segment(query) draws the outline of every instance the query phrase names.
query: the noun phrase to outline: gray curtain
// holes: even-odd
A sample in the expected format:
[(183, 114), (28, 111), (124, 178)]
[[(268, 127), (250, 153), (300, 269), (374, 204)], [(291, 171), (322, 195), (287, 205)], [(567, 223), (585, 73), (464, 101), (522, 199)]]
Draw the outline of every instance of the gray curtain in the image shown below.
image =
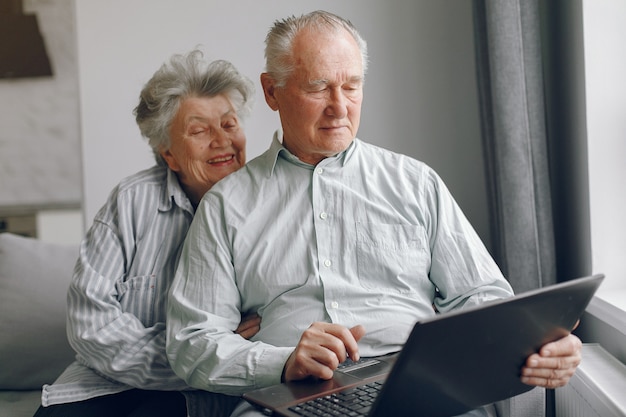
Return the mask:
[(582, 0), (473, 0), (477, 75), (480, 104), (494, 257), (511, 283), (516, 293), (591, 274), (588, 166), (584, 88), (584, 58), (582, 12)]
[[(517, 293), (590, 274), (591, 266), (588, 165), (584, 87), (584, 58), (582, 12), (582, 0), (474, 0), (476, 65), (479, 96), (494, 257)], [(501, 415), (519, 416), (515, 398), (502, 403)], [(554, 392), (548, 389), (545, 401), (545, 416), (555, 416)], [(532, 412), (522, 411), (522, 415), (535, 416), (544, 415), (542, 401), (533, 401)]]
[(475, 0), (474, 5), (476, 59), (488, 192), (494, 257), (517, 293), (551, 284), (556, 282), (556, 264), (547, 133), (541, 43), (541, 32), (538, 0)]
[(550, 169), (556, 254), (557, 280), (561, 282), (590, 274), (592, 270), (591, 253), (590, 211), (585, 88), (583, 20), (582, 0), (539, 0), (542, 29), (542, 42), (548, 140), (550, 152)]

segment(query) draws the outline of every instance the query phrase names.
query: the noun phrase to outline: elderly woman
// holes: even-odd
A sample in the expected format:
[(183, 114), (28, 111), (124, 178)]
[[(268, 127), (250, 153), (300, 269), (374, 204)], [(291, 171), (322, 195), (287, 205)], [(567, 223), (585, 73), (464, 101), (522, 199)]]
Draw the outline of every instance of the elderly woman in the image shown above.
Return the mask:
[[(254, 92), (253, 84), (226, 61), (217, 61), (206, 64), (198, 50), (185, 55), (175, 55), (157, 71), (144, 87), (134, 113), (142, 135), (147, 138), (156, 158), (157, 165), (122, 180), (97, 214), (82, 244), (68, 295), (68, 338), (77, 358), (53, 384), (43, 386), (42, 405), (34, 416), (93, 416), (162, 416), (173, 417), (193, 414), (193, 392), (171, 369), (165, 354), (165, 324), (167, 296), (184, 239), (200, 199), (216, 182), (244, 165), (246, 140), (241, 120), (249, 111)], [(258, 331), (259, 317), (252, 316), (243, 320), (237, 331), (243, 337), (249, 338)], [(218, 408), (230, 401), (215, 394), (214, 400)], [(202, 395), (205, 409), (208, 395)]]

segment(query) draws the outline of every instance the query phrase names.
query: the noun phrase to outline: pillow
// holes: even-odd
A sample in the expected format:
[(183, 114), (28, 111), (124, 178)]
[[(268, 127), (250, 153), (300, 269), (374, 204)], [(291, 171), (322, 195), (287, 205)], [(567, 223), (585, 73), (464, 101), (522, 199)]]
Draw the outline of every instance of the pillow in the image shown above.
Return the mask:
[(75, 354), (70, 347), (66, 335), (66, 294), (72, 275), (73, 268), (78, 256), (78, 246), (43, 242), (33, 238), (28, 238), (8, 233), (0, 233), (0, 389), (22, 390), (33, 389), (40, 389), (43, 384), (52, 383), (73, 360)]

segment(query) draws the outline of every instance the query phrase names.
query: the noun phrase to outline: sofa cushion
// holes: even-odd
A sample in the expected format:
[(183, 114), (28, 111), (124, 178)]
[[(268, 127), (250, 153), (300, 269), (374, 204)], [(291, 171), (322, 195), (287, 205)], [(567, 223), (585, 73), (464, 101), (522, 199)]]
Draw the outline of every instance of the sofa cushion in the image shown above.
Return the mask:
[(8, 233), (0, 233), (0, 356), (2, 363), (0, 367), (0, 389), (15, 390), (40, 389), (43, 384), (52, 383), (73, 359), (74, 354), (67, 341), (66, 332), (66, 294), (78, 254), (78, 245), (68, 245), (45, 242)]
[(0, 416), (5, 417), (32, 417), (38, 408), (41, 401), (41, 390), (30, 390), (28, 391), (0, 391)]

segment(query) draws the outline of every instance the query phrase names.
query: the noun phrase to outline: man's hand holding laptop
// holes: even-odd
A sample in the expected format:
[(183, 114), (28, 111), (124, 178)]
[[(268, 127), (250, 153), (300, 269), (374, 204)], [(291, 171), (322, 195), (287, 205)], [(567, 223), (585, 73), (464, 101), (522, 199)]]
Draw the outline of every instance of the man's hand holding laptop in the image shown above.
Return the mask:
[(551, 343), (544, 345), (539, 352), (530, 356), (527, 360), (525, 365), (522, 369), (522, 375), (521, 379), (523, 383), (548, 388), (558, 388), (566, 385), (575, 372), (582, 359), (581, 354), (581, 348), (582, 344), (580, 339), (571, 333), (570, 335)]

